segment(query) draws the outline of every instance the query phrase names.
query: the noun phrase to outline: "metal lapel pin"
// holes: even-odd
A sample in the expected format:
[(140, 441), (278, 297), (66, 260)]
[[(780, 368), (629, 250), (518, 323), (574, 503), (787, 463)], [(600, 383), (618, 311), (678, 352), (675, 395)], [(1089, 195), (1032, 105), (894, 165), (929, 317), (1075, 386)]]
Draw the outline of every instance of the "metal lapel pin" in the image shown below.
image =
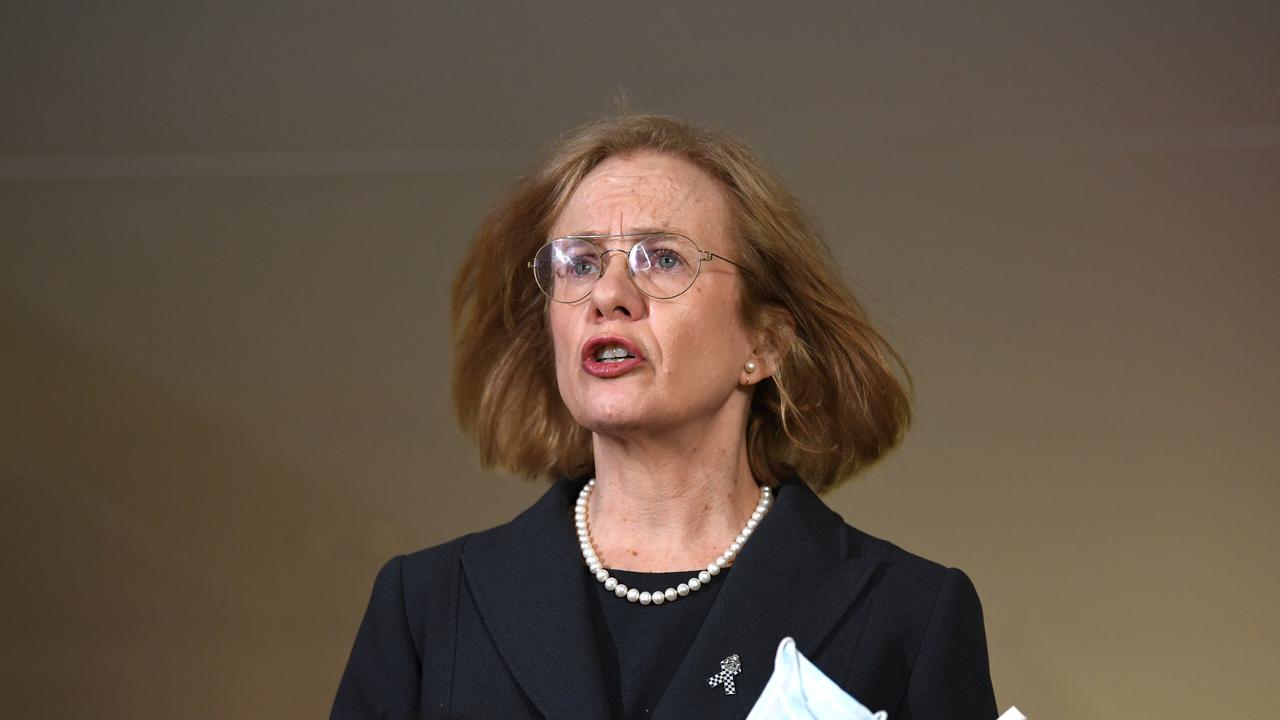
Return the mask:
[(724, 691), (726, 695), (735, 695), (735, 689), (733, 677), (741, 672), (742, 665), (738, 654), (732, 654), (720, 662), (721, 671), (708, 678), (708, 683), (710, 687), (724, 686)]

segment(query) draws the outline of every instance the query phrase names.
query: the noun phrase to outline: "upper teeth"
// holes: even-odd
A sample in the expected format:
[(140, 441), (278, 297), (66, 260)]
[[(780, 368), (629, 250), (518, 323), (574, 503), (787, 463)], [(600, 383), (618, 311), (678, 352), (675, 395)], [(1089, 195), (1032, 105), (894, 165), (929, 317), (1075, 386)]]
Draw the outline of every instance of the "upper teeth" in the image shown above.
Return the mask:
[(628, 351), (620, 346), (613, 345), (603, 347), (597, 351), (596, 356), (598, 360), (623, 359), (629, 357)]

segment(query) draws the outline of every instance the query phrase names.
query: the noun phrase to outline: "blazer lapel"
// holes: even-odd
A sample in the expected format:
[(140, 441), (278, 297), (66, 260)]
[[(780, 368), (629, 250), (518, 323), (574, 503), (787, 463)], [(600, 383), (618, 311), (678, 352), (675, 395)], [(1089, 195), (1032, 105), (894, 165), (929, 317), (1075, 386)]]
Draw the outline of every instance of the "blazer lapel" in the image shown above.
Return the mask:
[(574, 535), (571, 508), (580, 484), (563, 480), (555, 484), (534, 506), (505, 526), (469, 539), (462, 556), (464, 576), (501, 656), (528, 697), (545, 717), (551, 720), (609, 716), (609, 712), (592, 623), (578, 545)]
[[(774, 505), (742, 551), (685, 658), (652, 716), (656, 720), (696, 717), (741, 719), (747, 715), (772, 673), (777, 646), (784, 637), (794, 637), (800, 652), (813, 659), (829, 634), (851, 606), (879, 563), (875, 560), (847, 557), (845, 521), (821, 502), (808, 487), (795, 480), (780, 486)], [(726, 695), (723, 686), (711, 687), (707, 679), (720, 671), (720, 663), (734, 653), (741, 659), (741, 672), (734, 677), (735, 695)]]

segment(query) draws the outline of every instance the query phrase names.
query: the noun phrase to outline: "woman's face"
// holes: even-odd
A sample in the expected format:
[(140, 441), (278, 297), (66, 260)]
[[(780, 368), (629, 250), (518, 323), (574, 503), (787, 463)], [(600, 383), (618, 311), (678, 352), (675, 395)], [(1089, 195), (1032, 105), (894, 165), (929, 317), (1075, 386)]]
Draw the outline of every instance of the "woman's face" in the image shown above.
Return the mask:
[[(605, 271), (586, 299), (571, 304), (549, 303), (549, 323), (553, 337), (559, 391), (571, 414), (585, 429), (607, 435), (677, 430), (737, 412), (745, 419), (750, 399), (744, 366), (753, 356), (754, 343), (739, 314), (740, 270), (719, 259), (702, 262), (701, 273), (686, 293), (670, 299), (657, 300), (642, 293), (627, 273), (624, 253), (604, 255)], [(647, 151), (606, 159), (582, 180), (554, 225), (550, 236), (618, 234), (659, 229), (686, 235), (702, 249), (739, 261), (741, 251), (731, 234), (727, 204), (718, 183), (698, 167), (679, 157)], [(600, 242), (604, 249), (630, 250), (635, 238), (613, 238)], [(601, 363), (601, 354), (622, 354), (619, 348), (636, 359)], [(750, 379), (764, 375), (763, 366)]]

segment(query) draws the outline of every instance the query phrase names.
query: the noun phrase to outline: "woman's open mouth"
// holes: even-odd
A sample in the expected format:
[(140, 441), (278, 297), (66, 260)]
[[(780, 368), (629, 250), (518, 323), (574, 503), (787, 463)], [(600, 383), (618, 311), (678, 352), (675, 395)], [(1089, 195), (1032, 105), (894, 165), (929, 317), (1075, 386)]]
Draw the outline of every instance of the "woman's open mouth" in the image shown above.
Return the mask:
[(636, 346), (625, 338), (617, 336), (599, 336), (590, 339), (583, 347), (582, 356), (582, 368), (592, 376), (602, 378), (613, 378), (627, 373), (644, 363), (644, 358)]

